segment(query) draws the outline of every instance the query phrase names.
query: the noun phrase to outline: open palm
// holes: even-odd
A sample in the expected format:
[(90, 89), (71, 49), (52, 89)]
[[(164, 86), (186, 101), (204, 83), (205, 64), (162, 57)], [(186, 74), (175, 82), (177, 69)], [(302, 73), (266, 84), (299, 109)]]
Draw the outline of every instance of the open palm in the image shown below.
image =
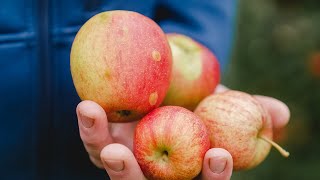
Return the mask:
[[(102, 107), (92, 101), (82, 101), (77, 107), (77, 112), (80, 135), (84, 145), (89, 155), (91, 161), (99, 168), (105, 168), (111, 179), (146, 179), (143, 174), (132, 152), (134, 130), (138, 122), (120, 123), (109, 123), (106, 114)], [(199, 178), (202, 179), (211, 179), (222, 180), (231, 179), (233, 162), (230, 153), (223, 149), (219, 148), (213, 148), (208, 150), (204, 158), (202, 172)], [(273, 123), (274, 129), (282, 129), (288, 122), (290, 114), (287, 106), (283, 103), (271, 97), (259, 96), (255, 96), (270, 113)], [(226, 90), (226, 88), (220, 85), (217, 89), (215, 93), (218, 93)]]

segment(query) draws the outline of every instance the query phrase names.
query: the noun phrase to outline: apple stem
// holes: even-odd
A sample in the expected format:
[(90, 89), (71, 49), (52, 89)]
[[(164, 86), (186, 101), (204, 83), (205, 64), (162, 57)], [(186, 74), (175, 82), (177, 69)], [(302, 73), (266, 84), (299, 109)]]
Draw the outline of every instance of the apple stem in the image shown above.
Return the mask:
[(291, 154), (288, 152), (276, 143), (268, 138), (261, 136), (260, 138), (264, 140), (269, 143), (279, 151), (282, 156), (287, 157)]

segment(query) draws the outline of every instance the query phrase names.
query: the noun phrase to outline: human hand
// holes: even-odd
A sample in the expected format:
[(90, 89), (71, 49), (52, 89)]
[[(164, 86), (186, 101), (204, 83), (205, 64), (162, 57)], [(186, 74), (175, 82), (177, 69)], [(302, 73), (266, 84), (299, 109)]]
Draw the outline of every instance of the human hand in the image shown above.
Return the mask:
[[(121, 123), (112, 123), (108, 122), (105, 112), (99, 105), (91, 101), (82, 101), (77, 107), (78, 124), (81, 138), (91, 160), (97, 167), (105, 169), (111, 179), (146, 179), (143, 174), (132, 152), (134, 130), (137, 122)], [(232, 171), (232, 157), (226, 150), (218, 148), (212, 148), (206, 154), (203, 163), (203, 168), (201, 176), (201, 179), (230, 179)]]
[[(146, 179), (143, 174), (132, 152), (134, 129), (137, 123), (138, 122), (122, 123), (109, 123), (106, 115), (103, 109), (97, 104), (91, 101), (83, 101), (78, 105), (77, 110), (79, 128), (81, 138), (92, 162), (99, 168), (105, 168), (111, 179)], [(213, 148), (208, 150), (204, 158), (202, 171), (198, 178), (199, 179), (210, 179), (223, 180), (230, 179), (232, 172), (232, 168), (233, 164), (231, 155), (226, 150), (219, 148)], [(263, 96), (256, 96), (257, 98), (270, 113), (273, 121), (275, 128), (280, 128), (285, 126), (289, 119), (290, 114), (286, 105), (275, 99)], [(217, 89), (217, 93), (226, 90), (226, 88), (220, 85)]]

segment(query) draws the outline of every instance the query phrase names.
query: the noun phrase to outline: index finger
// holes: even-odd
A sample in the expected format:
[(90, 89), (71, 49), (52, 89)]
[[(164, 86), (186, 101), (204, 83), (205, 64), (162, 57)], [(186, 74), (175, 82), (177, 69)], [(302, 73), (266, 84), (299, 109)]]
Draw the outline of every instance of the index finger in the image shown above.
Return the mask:
[(281, 101), (277, 99), (270, 97), (258, 95), (253, 96), (259, 101), (262, 105), (269, 113), (271, 117), (273, 125), (273, 128), (278, 129), (285, 127), (289, 121), (290, 117), (290, 111), (287, 105)]
[(77, 107), (77, 113), (80, 136), (92, 162), (98, 167), (102, 168), (102, 165), (100, 161), (100, 153), (103, 148), (107, 145), (112, 143), (113, 141), (108, 129), (108, 122), (106, 114), (102, 108), (96, 103), (92, 101), (82, 101)]

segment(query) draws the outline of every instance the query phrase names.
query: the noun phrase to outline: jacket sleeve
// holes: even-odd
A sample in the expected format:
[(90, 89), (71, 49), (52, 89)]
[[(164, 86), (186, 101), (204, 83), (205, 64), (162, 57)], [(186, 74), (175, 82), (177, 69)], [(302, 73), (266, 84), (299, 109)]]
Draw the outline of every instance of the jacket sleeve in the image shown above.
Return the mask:
[(165, 0), (158, 6), (156, 19), (165, 32), (167, 33), (171, 32), (184, 34), (191, 37), (204, 45), (214, 52), (220, 63), (222, 71), (225, 69), (230, 57), (233, 40), (233, 36), (235, 25), (235, 20), (237, 0), (187, 0), (183, 1), (173, 0)]

